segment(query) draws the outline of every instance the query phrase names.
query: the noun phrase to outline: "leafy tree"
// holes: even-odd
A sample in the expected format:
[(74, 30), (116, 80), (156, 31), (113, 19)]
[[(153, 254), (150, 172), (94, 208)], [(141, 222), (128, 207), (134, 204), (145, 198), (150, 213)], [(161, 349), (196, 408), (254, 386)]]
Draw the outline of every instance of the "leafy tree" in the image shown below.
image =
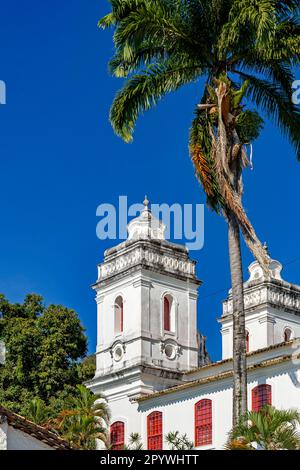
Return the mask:
[(82, 385), (77, 385), (77, 395), (70, 398), (66, 408), (60, 412), (57, 418), (51, 422), (54, 427), (72, 446), (81, 449), (90, 450), (96, 448), (96, 439), (102, 441), (107, 447), (107, 430), (110, 417), (110, 413), (107, 405), (102, 395), (95, 395)]
[(82, 369), (78, 362), (85, 354), (87, 345), (87, 340), (79, 319), (75, 311), (62, 306), (52, 305), (46, 307), (41, 296), (31, 294), (26, 296), (23, 303), (11, 303), (1, 294), (0, 299), (0, 338), (5, 344), (6, 351), (5, 364), (0, 366), (0, 402), (15, 411), (32, 417), (33, 409), (29, 410), (30, 404), (34, 407), (48, 409), (51, 415), (51, 405), (55, 413), (62, 409), (64, 400), (74, 392), (74, 387), (82, 381)]
[(259, 412), (248, 411), (244, 416), (240, 423), (234, 427), (230, 434), (226, 448), (229, 450), (254, 450), (258, 449), (265, 450), (300, 450), (300, 434), (298, 430), (300, 422), (300, 413), (296, 410), (278, 410), (269, 405), (265, 405)]
[(95, 354), (93, 354), (83, 359), (81, 363), (79, 365), (79, 376), (81, 380), (83, 383), (87, 381), (92, 379), (95, 375), (96, 367), (96, 358)]
[(112, 75), (125, 79), (123, 87), (116, 95), (110, 111), (110, 121), (116, 133), (127, 142), (131, 141), (138, 116), (155, 105), (163, 96), (203, 77), (206, 83), (195, 111), (190, 136), (190, 151), (196, 174), (204, 189), (209, 206), (218, 213), (222, 213), (228, 224), (233, 310), (233, 365), (234, 369), (233, 420), (235, 425), (247, 409), (245, 326), (240, 231), (251, 251), (260, 263), (267, 276), (270, 259), (259, 240), (243, 207), (242, 200), (243, 189), (242, 172), (250, 164), (244, 145), (249, 144), (261, 133), (262, 121), (256, 110), (245, 109), (246, 104), (259, 109), (274, 121), (287, 136), (300, 158), (300, 143), (299, 110), (291, 101), (291, 87), (294, 79), (293, 67), (299, 64), (300, 55), (299, 26), (299, 0), (109, 0), (113, 10), (99, 21), (99, 26), (103, 28), (114, 27), (115, 53), (109, 65)]
[(165, 439), (170, 448), (170, 450), (189, 450), (194, 448), (194, 443), (188, 439), (187, 435), (186, 434), (180, 435), (178, 431), (174, 432), (170, 432), (166, 435)]

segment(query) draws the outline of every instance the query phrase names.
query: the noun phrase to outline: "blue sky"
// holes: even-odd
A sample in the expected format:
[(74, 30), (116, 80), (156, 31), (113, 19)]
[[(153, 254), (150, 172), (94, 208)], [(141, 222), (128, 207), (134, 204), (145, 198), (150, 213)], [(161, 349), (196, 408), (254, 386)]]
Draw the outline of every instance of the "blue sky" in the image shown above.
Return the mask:
[[(43, 295), (47, 303), (60, 303), (76, 309), (87, 330), (91, 351), (95, 349), (96, 326), (96, 307), (90, 286), (96, 279), (96, 265), (103, 259), (103, 252), (112, 242), (98, 240), (96, 236), (96, 207), (103, 202), (116, 204), (120, 195), (128, 195), (129, 203), (141, 202), (146, 192), (154, 203), (205, 203), (205, 196), (194, 177), (187, 147), (187, 137), (194, 107), (201, 94), (201, 84), (194, 84), (163, 100), (160, 105), (139, 120), (133, 144), (127, 145), (114, 135), (108, 120), (109, 105), (122, 82), (109, 76), (106, 63), (113, 53), (111, 33), (97, 29), (97, 20), (109, 10), (106, 0), (29, 0), (25, 2), (11, 0), (2, 6), (0, 19), (1, 79), (7, 84), (7, 104), (0, 107), (1, 136), (0, 145), (1, 170), (0, 187), (1, 240), (0, 247), (0, 290), (12, 301), (21, 301), (26, 293), (35, 292)], [(271, 124), (267, 123), (264, 132), (254, 147), (254, 170), (245, 173), (245, 206), (260, 238), (268, 242), (271, 255), (285, 264), (283, 275), (286, 280), (300, 284), (299, 205), (300, 165), (288, 143)], [(222, 219), (205, 208), (205, 246), (200, 252), (192, 252), (192, 257), (198, 261), (197, 275), (204, 281), (199, 293), (199, 328), (208, 338), (208, 349), (214, 360), (221, 356), (219, 325), (215, 321), (221, 314), (221, 303), (230, 284), (229, 278), (226, 225)], [(245, 272), (252, 256), (243, 248)]]

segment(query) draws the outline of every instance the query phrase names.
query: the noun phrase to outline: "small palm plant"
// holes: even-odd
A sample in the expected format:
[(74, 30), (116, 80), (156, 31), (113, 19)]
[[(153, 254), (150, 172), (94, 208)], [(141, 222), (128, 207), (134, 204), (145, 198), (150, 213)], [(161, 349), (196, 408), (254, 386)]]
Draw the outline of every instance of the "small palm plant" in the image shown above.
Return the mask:
[(47, 424), (49, 420), (49, 413), (47, 407), (44, 402), (40, 398), (36, 397), (29, 401), (27, 408), (24, 413), (26, 417), (26, 418), (35, 423), (42, 426), (47, 426)]
[(270, 405), (266, 405), (258, 412), (249, 411), (244, 416), (240, 423), (234, 427), (229, 436), (228, 442), (226, 446), (227, 450), (298, 450), (300, 449), (300, 432), (297, 430), (300, 424), (300, 413), (296, 410), (279, 410)]
[(125, 444), (124, 449), (125, 450), (143, 450), (143, 446), (141, 437), (139, 433), (131, 433), (130, 435), (129, 442), (127, 446)]
[(60, 412), (58, 416), (54, 421), (54, 425), (57, 430), (72, 446), (80, 449), (91, 450), (96, 448), (96, 440), (102, 441), (107, 448), (108, 441), (107, 436), (107, 432), (110, 415), (108, 407), (102, 395), (95, 395), (89, 391), (84, 385), (77, 385), (78, 394), (70, 400), (66, 409)]
[(170, 432), (166, 435), (165, 439), (167, 443), (169, 446), (170, 450), (190, 450), (194, 448), (194, 443), (188, 439), (187, 435), (186, 434), (180, 435), (178, 431), (174, 432)]

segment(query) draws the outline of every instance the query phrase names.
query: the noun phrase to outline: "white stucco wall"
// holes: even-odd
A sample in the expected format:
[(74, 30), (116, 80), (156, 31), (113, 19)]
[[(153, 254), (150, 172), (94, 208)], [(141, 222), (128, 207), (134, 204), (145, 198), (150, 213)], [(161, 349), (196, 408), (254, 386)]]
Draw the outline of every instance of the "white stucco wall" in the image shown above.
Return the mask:
[(6, 449), (9, 450), (53, 450), (53, 448), (43, 442), (38, 440), (30, 435), (23, 432), (17, 429), (16, 429), (9, 425), (7, 428), (6, 439), (7, 439), (6, 444)]
[[(140, 403), (139, 409), (142, 415), (141, 424), (141, 433), (145, 448), (147, 448), (147, 415), (154, 411), (161, 411), (163, 414), (163, 435), (165, 436), (168, 432), (175, 431), (182, 433), (186, 433), (190, 440), (194, 441), (194, 405), (200, 400), (204, 398), (212, 400), (213, 431), (213, 440), (212, 445), (200, 447), (199, 450), (214, 449), (223, 449), (232, 425), (232, 379), (225, 379), (219, 381), (155, 398)], [(250, 373), (248, 377), (248, 408), (251, 409), (252, 405), (252, 390), (256, 385), (266, 383), (272, 385), (272, 403), (275, 407), (280, 409), (295, 408), (300, 409), (300, 366), (289, 362), (281, 365), (260, 370)], [(164, 449), (169, 448), (164, 442)]]
[[(277, 344), (284, 341), (284, 332), (286, 328), (290, 328), (292, 332), (292, 338), (296, 338), (300, 337), (300, 315), (289, 312), (269, 306), (270, 307), (265, 307), (252, 312), (246, 313), (246, 328), (249, 333), (249, 352), (250, 352)], [(222, 358), (225, 359), (232, 357), (233, 328), (232, 317), (222, 319)]]
[[(197, 366), (198, 361), (196, 319), (197, 285), (185, 281), (144, 270), (140, 271), (115, 282), (111, 282), (109, 286), (97, 289), (98, 321), (97, 370), (96, 375), (102, 375), (108, 372), (120, 370), (134, 364), (144, 362), (176, 370), (187, 370)], [(172, 295), (175, 305), (175, 332), (163, 332), (163, 298), (165, 294)], [(115, 335), (114, 326), (114, 306), (117, 296), (122, 296), (124, 304), (123, 311), (123, 322), (124, 328), (123, 333)], [(169, 340), (180, 347), (180, 353), (176, 359), (168, 359), (161, 349), (161, 341)], [(125, 345), (124, 355), (121, 361), (115, 362), (112, 357), (111, 348), (118, 340)]]

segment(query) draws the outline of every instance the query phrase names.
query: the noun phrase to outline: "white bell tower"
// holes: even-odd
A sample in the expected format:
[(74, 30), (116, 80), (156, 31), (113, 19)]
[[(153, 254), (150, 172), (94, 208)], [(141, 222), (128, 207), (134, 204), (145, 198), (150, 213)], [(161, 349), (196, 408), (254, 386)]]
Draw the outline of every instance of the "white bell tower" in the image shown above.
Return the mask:
[[(284, 342), (300, 336), (300, 287), (283, 280), (281, 276), (282, 264), (275, 260), (271, 260), (269, 265), (270, 277), (267, 279), (262, 269), (257, 261), (252, 262), (248, 268), (250, 277), (244, 284), (244, 297), (246, 332), (246, 342), (247, 352), (250, 352)], [(223, 303), (223, 314), (220, 320), (222, 337), (222, 359), (232, 358), (233, 329), (232, 310), (232, 295), (230, 289), (228, 298)]]
[[(88, 386), (96, 393), (101, 392), (106, 395), (114, 417), (124, 414), (124, 409), (128, 408), (126, 416), (132, 413), (133, 405), (129, 402), (135, 397), (178, 384), (185, 372), (199, 366), (199, 344), (197, 332), (197, 291), (200, 283), (195, 273), (195, 262), (189, 258), (188, 250), (183, 246), (171, 243), (164, 239), (165, 227), (163, 223), (155, 218), (149, 208), (149, 202), (146, 197), (141, 215), (128, 224), (128, 240), (106, 251), (104, 262), (98, 266), (98, 279), (94, 286), (96, 294), (98, 325), (97, 344), (97, 367), (95, 376)], [(139, 432), (133, 416), (132, 420), (132, 431)]]

